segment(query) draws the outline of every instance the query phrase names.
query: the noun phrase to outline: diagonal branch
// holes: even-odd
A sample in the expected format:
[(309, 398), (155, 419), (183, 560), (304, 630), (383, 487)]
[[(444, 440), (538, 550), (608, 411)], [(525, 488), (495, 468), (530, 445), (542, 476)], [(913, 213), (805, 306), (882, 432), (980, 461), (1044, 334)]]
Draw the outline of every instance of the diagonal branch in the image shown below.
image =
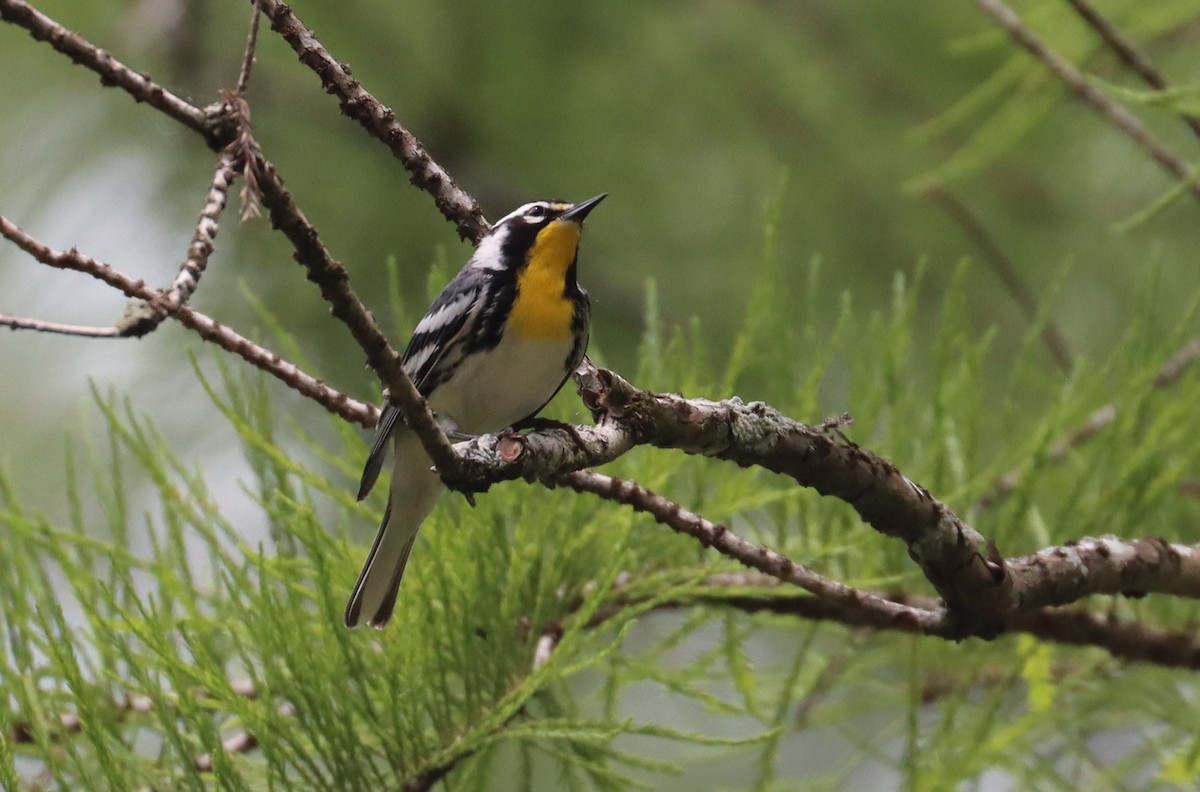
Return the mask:
[[(174, 318), (207, 341), (213, 342), (273, 376), (330, 411), (365, 427), (373, 427), (377, 421), (378, 411), (375, 407), (355, 400), (315, 379), (273, 352), (240, 335), (209, 317), (184, 305), (175, 313)], [(0, 215), (0, 233), (38, 261), (49, 266), (85, 273), (120, 291), (129, 297), (151, 302), (161, 297), (162, 292), (153, 289), (106, 264), (73, 250), (65, 252), (55, 251), (31, 236)]]
[[(350, 287), (344, 266), (329, 255), (314, 229), (295, 204), (272, 165), (263, 158), (248, 129), (245, 104), (239, 94), (203, 110), (185, 102), (19, 0), (0, 0), (0, 18), (23, 26), (37, 39), (44, 41), (100, 74), (104, 82), (122, 87), (136, 99), (147, 102), (205, 136), (210, 146), (219, 149), (234, 143), (234, 153), (243, 160), (246, 183), (256, 188), (269, 206), (274, 227), (283, 232), (293, 244), (296, 260), (306, 267), (309, 279), (317, 284), (335, 316), (346, 324), (373, 368), (441, 471), (453, 471), (458, 463), (448, 441), (425, 402), (402, 369), (399, 358)], [(413, 175), (413, 183), (431, 194), (445, 215), (456, 222), (463, 237), (477, 240), (488, 228), (476, 204), (425, 151), (419, 140), (395, 120), (395, 115), (366, 92), (282, 3), (272, 0), (253, 0), (255, 9), (238, 85), (243, 88), (253, 59), (259, 10), (268, 14), (274, 27), (292, 44), (305, 64), (317, 71), (329, 91), (342, 97), (343, 110), (387, 144)], [(150, 320), (136, 310), (128, 325), (140, 331)], [(100, 278), (101, 269), (93, 268), (93, 274)]]
[[(924, 195), (938, 204), (959, 226), (966, 235), (982, 251), (984, 261), (990, 265), (1029, 322), (1036, 322), (1038, 312), (1038, 300), (1032, 289), (974, 212), (948, 188), (942, 185), (933, 185), (924, 190)], [(1044, 345), (1055, 359), (1063, 373), (1069, 373), (1073, 365), (1073, 358), (1064, 335), (1054, 322), (1046, 319), (1041, 334)]]
[(21, 0), (0, 0), (0, 19), (25, 28), (35, 40), (46, 42), (56, 50), (68, 56), (74, 63), (84, 66), (100, 75), (102, 85), (121, 88), (137, 102), (144, 102), (203, 136), (210, 147), (215, 150), (223, 148), (231, 138), (233, 129), (224, 118), (224, 109), (221, 103), (201, 108), (177, 96), (151, 80), (147, 75), (136, 72), (115, 59), (106, 51), (95, 46), (83, 38)]
[(681, 533), (697, 538), (702, 544), (781, 581), (791, 583), (825, 599), (836, 602), (849, 609), (859, 611), (865, 622), (878, 627), (889, 627), (894, 622), (905, 621), (924, 633), (936, 633), (943, 624), (940, 613), (906, 606), (819, 575), (815, 571), (765, 547), (748, 542), (722, 525), (718, 525), (631, 481), (624, 481), (588, 470), (580, 470), (563, 476), (562, 483), (577, 491), (593, 493), (651, 515), (658, 521)]
[(253, 7), (249, 30), (235, 90), (236, 96), (243, 97), (248, 86), (248, 82), (252, 68), (255, 62), (255, 54), (261, 15), (259, 9), (257, 0), (250, 0)]
[(1200, 183), (1193, 168), (1177, 154), (1154, 136), (1137, 117), (1108, 97), (1079, 70), (1051, 48), (1026, 25), (1014, 11), (1001, 0), (975, 0), (977, 6), (990, 15), (1009, 35), (1018, 44), (1040, 61), (1082, 101), (1129, 138), (1175, 179), (1186, 184), (1194, 197), (1200, 200)]
[[(1066, 0), (1079, 16), (1095, 31), (1126, 67), (1135, 73), (1145, 84), (1158, 91), (1166, 91), (1169, 87), (1167, 80), (1160, 74), (1148, 56), (1138, 50), (1135, 44), (1131, 41), (1092, 5), (1088, 0)], [(1200, 137), (1200, 116), (1181, 112), (1180, 117), (1196, 137)]]
[(431, 195), (442, 214), (457, 226), (460, 238), (477, 243), (489, 227), (475, 200), (460, 187), (445, 169), (430, 156), (419, 139), (398, 122), (392, 110), (379, 102), (352, 77), (348, 66), (334, 58), (307, 27), (296, 17), (289, 6), (278, 0), (256, 0), (275, 31), (292, 47), (301, 62), (316, 74), (325, 90), (339, 99), (339, 105), (343, 113), (360, 124), (374, 137), (383, 142), (410, 173), (412, 184)]
[(437, 422), (428, 404), (402, 367), (400, 357), (377, 326), (373, 318), (351, 287), (345, 266), (330, 255), (314, 228), (296, 205), (272, 164), (262, 157), (257, 145), (252, 142), (246, 147), (254, 161), (253, 168), (263, 201), (269, 212), (273, 227), (282, 232), (293, 244), (295, 260), (305, 268), (309, 280), (317, 285), (332, 314), (344, 323), (366, 356), (368, 364), (384, 384), (390, 397), (399, 407), (406, 422), (418, 435), (426, 451), (443, 475), (454, 475), (460, 463), (444, 432)]

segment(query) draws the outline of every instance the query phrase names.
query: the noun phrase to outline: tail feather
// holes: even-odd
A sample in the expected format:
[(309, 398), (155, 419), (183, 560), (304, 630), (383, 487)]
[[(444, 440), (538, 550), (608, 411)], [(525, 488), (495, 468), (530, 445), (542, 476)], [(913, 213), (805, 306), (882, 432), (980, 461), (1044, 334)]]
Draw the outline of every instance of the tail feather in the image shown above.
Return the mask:
[(381, 629), (390, 620), (395, 604), (401, 579), (419, 528), (432, 509), (443, 488), (440, 479), (430, 469), (431, 463), (415, 434), (397, 426), (395, 440), (395, 461), (388, 504), (380, 527), (349, 601), (344, 616), (345, 625), (352, 628), (364, 624)]

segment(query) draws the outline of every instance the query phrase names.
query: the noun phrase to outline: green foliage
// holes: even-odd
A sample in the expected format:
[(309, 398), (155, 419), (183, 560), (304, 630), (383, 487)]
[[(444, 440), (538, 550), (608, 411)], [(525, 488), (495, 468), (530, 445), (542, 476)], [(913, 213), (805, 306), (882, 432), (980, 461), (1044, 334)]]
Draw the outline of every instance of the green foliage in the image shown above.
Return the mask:
[[(425, 527), (387, 632), (344, 631), (339, 614), (383, 504), (351, 497), (364, 449), (360, 433), (271, 383), (203, 357), (196, 379), (240, 445), (240, 491), (208, 485), (231, 459), (167, 440), (128, 398), (100, 387), (93, 396), (107, 442), (68, 449), (61, 480), (44, 463), (46, 401), (59, 391), (28, 375), (35, 409), (11, 408), (0, 487), (0, 788), (380, 789), (452, 762), (451, 789), (972, 788), (986, 775), (1025, 789), (1188, 787), (1200, 771), (1193, 675), (1114, 662), (1106, 653), (1012, 638), (956, 644), (725, 610), (721, 596), (772, 597), (784, 592), (705, 586), (707, 575), (736, 569), (691, 541), (608, 503), (516, 482), (493, 488), (474, 510), (448, 495)], [(535, 195), (614, 194), (589, 231), (580, 271), (596, 302), (595, 360), (610, 360), (642, 386), (701, 396), (766, 400), (803, 421), (850, 411), (849, 437), (887, 455), (1011, 554), (1105, 532), (1200, 542), (1200, 506), (1179, 489), (1200, 467), (1200, 379), (1193, 369), (1164, 389), (1153, 384), (1160, 364), (1194, 332), (1194, 218), (1177, 210), (1183, 189), (1154, 175), (1141, 152), (1080, 108), (1064, 114), (1062, 87), (967, 4), (584, 3), (563, 18), (560, 4), (537, 0), (517, 14), (496, 3), (308, 4), (296, 10), (495, 215)], [(36, 79), (0, 81), (11, 214), (34, 230), (48, 217), (179, 251), (193, 221), (212, 153), (160, 133), (172, 127), (7, 26), (0, 61), (11, 74), (36, 63)], [(465, 256), (425, 195), (404, 188), (401, 167), (315, 96), (313, 76), (265, 31), (251, 97), (258, 136), (327, 242), (398, 340)], [(640, 448), (610, 468), (829, 575), (873, 590), (930, 593), (901, 546), (866, 529), (848, 507), (760, 472)], [(232, 325), (256, 321), (288, 359), (375, 396), (360, 360), (296, 270), (264, 224), (226, 225), (201, 298)], [(1197, 13), (1194, 0), (1109, 0), (1101, 10), (1147, 49), (1177, 86), (1153, 95), (1124, 75), (1063, 3), (1013, 3), (1037, 33), (1186, 153), (1175, 114), (1197, 109), (1189, 50), (1176, 42)], [(210, 3), (206, 51), (180, 57), (124, 44), (141, 5), (45, 1), (44, 10), (201, 102), (229, 83), (243, 43), (244, 7)], [(1040, 317), (1026, 327), (954, 229), (915, 194), (933, 182), (964, 191), (1041, 296)], [(1097, 611), (1194, 632), (1194, 602), (1157, 597), (1092, 603)], [(1082, 353), (1067, 377), (1051, 368), (1039, 332), (1053, 315)], [(1061, 439), (1105, 404), (1116, 420), (1064, 458)], [(1021, 476), (1010, 496), (983, 506), (997, 479), (1013, 470)], [(567, 393), (550, 406), (556, 418), (584, 420), (581, 406)], [(178, 335), (154, 356), (155, 378), (178, 357)], [(228, 300), (224, 255), (250, 285)], [(544, 38), (529, 19), (562, 19), (562, 36)], [(547, 662), (533, 667), (539, 641), (563, 631)], [(100, 254), (84, 234), (47, 241)], [(222, 742), (245, 731), (257, 741), (249, 751)], [(134, 155), (150, 175), (120, 180)], [(49, 484), (39, 493), (24, 485), (27, 468)], [(64, 206), (93, 193), (104, 206)]]
[[(589, 497), (517, 483), (496, 486), (474, 510), (448, 496), (425, 527), (392, 624), (383, 632), (344, 630), (341, 609), (365, 548), (351, 538), (379, 518), (380, 496), (358, 505), (349, 494), (364, 450), (360, 436), (329, 418), (337, 448), (322, 447), (295, 419), (280, 425), (277, 387), (235, 365), (221, 364), (216, 383), (197, 366), (196, 377), (242, 442), (246, 507), (232, 520), (193, 459), (180, 454), (123, 398), (97, 391), (94, 402), (108, 429), (107, 447), (87, 449), (87, 476), (68, 455), (68, 525), (52, 525), (0, 479), (1, 583), (6, 740), (0, 741), (0, 783), (16, 789), (18, 776), (39, 773), (59, 787), (376, 789), (453, 762), (456, 789), (495, 789), (498, 776), (540, 778), (575, 789), (666, 788), (708, 771), (715, 785), (775, 790), (804, 777), (818, 788), (842, 786), (865, 766), (897, 774), (909, 789), (940, 789), (996, 771), (1041, 789), (1120, 783), (1129, 788), (1183, 777), (1195, 766), (1194, 705), (1157, 692), (1174, 674), (1117, 664), (1097, 650), (1066, 649), (1024, 638), (955, 645), (721, 610), (704, 577), (731, 565), (645, 518)], [(847, 407), (856, 417), (849, 434), (883, 452), (965, 514), (1010, 554), (1089, 534), (1160, 534), (1197, 542), (1196, 506), (1175, 494), (1182, 479), (1200, 464), (1200, 428), (1190, 418), (1200, 390), (1194, 371), (1166, 388), (1154, 388), (1154, 373), (1194, 321), (1135, 320), (1108, 359), (1061, 379), (1032, 339), (1013, 361), (997, 360), (989, 332), (973, 334), (965, 298), (973, 271), (965, 263), (945, 289), (937, 336), (923, 339), (914, 331), (924, 275), (896, 276), (891, 310), (859, 316), (843, 298), (841, 319), (827, 332), (796, 314), (774, 283), (771, 219), (761, 279), (723, 374), (709, 373), (699, 333), (663, 327), (650, 304), (639, 372), (645, 384), (695, 395), (763, 398), (804, 420)], [(867, 530), (848, 507), (765, 474), (641, 448), (611, 466), (689, 507), (851, 584), (877, 589), (928, 590), (900, 546)], [(1184, 624), (1200, 615), (1192, 602), (1154, 598), (1097, 605), (1163, 624)], [(1118, 409), (1115, 422), (1060, 463), (1050, 451), (1069, 429), (1106, 402)], [(797, 766), (787, 758), (811, 740), (835, 740), (841, 765)], [(1013, 495), (987, 511), (971, 506), (1010, 468), (1024, 473)], [(1089, 741), (1116, 732), (1128, 749), (1112, 760), (1091, 756)], [(984, 389), (986, 367), (1011, 368), (1010, 393)], [(561, 628), (561, 638), (544, 663), (533, 664), (539, 640)], [(258, 741), (253, 751), (227, 749), (221, 741), (246, 730)], [(551, 409), (569, 419), (580, 412), (567, 393)], [(812, 263), (809, 295), (823, 293), (821, 267)], [(914, 359), (927, 359), (932, 378), (915, 377)], [(76, 717), (84, 728), (69, 734), (62, 717)], [(735, 593), (766, 597), (779, 593), (746, 588)]]

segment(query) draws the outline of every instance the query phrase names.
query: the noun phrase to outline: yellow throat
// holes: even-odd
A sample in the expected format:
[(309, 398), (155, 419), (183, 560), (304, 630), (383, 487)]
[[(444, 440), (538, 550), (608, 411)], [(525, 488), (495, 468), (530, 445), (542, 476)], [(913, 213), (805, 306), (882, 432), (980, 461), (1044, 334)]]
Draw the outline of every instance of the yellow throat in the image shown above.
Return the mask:
[(509, 328), (522, 338), (550, 341), (564, 339), (570, 335), (574, 308), (573, 302), (564, 295), (567, 271), (575, 259), (582, 228), (577, 222), (555, 220), (540, 231), (528, 255), (528, 265), (519, 273), (517, 283), (518, 293), (509, 318)]

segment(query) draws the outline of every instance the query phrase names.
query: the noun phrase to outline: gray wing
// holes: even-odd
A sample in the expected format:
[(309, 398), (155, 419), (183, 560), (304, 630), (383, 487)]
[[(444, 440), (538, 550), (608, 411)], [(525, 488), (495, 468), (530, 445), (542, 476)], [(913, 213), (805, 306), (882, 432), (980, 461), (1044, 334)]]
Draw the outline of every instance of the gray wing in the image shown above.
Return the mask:
[[(446, 359), (448, 351), (458, 344), (471, 323), (470, 319), (477, 314), (476, 307), (485, 291), (486, 274), (468, 263), (434, 301), (416, 328), (403, 356), (402, 365), (420, 393), (427, 398), (442, 379), (439, 375), (439, 364)], [(383, 406), (361, 479), (357, 497), (360, 501), (367, 496), (378, 479), (387, 455), (387, 442), (398, 421), (403, 422), (400, 409), (389, 401)]]

